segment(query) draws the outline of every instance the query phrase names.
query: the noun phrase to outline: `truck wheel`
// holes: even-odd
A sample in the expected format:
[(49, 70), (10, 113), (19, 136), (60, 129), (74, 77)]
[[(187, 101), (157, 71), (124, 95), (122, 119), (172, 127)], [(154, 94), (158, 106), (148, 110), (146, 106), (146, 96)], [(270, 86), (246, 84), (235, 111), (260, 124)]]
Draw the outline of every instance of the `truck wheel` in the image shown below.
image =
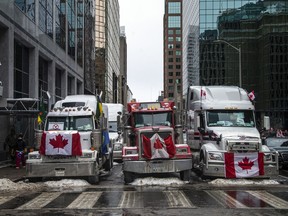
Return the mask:
[(183, 181), (190, 181), (191, 170), (190, 169), (188, 170), (180, 171), (180, 179)]
[(124, 180), (125, 184), (128, 184), (134, 181), (134, 173), (125, 171), (123, 171), (124, 175)]
[(113, 160), (111, 155), (109, 155), (109, 159), (105, 162), (104, 167), (105, 171), (110, 171), (112, 168), (113, 164)]
[(94, 176), (89, 176), (88, 178), (88, 182), (91, 184), (98, 184), (99, 182), (99, 174), (95, 174)]

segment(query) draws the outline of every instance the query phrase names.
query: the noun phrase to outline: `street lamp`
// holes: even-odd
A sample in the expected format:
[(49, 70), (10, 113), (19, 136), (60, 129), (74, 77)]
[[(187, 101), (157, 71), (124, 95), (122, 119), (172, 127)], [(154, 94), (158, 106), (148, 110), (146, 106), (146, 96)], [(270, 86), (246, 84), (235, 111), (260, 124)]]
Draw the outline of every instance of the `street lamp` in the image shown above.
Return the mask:
[(236, 47), (228, 42), (224, 40), (219, 39), (214, 42), (222, 42), (233, 48), (237, 51), (238, 51), (239, 55), (239, 87), (242, 87), (242, 70), (241, 55), (241, 47), (239, 44), (239, 48)]

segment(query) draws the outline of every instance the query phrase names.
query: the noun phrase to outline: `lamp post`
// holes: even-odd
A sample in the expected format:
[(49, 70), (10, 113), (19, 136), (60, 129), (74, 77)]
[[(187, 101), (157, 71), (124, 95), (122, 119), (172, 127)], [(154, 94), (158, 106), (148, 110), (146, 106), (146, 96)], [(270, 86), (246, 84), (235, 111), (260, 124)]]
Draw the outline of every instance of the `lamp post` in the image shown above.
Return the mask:
[(236, 47), (228, 42), (224, 40), (219, 39), (214, 42), (222, 42), (226, 44), (236, 50), (239, 54), (239, 87), (242, 87), (242, 69), (241, 54), (241, 46), (239, 46), (239, 48)]

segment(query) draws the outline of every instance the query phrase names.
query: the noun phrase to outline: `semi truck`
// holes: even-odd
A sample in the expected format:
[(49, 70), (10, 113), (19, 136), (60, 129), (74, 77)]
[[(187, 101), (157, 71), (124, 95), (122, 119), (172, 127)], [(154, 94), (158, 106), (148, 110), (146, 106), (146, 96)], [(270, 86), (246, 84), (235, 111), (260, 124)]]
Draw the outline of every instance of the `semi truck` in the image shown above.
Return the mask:
[(99, 98), (94, 95), (69, 95), (64, 99), (56, 102), (52, 110), (48, 112), (43, 130), (36, 130), (36, 149), (28, 154), (26, 169), (26, 177), (31, 180), (53, 177), (61, 178), (70, 177), (84, 178), (93, 184), (98, 184), (100, 174), (109, 171), (113, 165), (113, 156), (112, 147), (109, 143), (108, 122), (108, 108), (100, 102)]
[[(210, 177), (238, 178), (245, 177), (257, 178), (264, 177), (270, 177), (278, 174), (279, 170), (278, 165), (277, 152), (270, 151), (268, 147), (262, 144), (260, 134), (256, 127), (255, 114), (254, 115), (255, 108), (248, 95), (247, 91), (236, 86), (192, 86), (188, 87), (187, 102), (186, 131), (187, 143), (191, 149), (193, 161), (193, 169), (200, 172), (203, 178)], [(258, 166), (255, 170), (253, 165)], [(234, 174), (230, 175), (231, 169)], [(232, 158), (232, 166), (230, 158)]]
[(108, 113), (109, 135), (110, 141), (113, 147), (113, 160), (116, 161), (122, 161), (122, 157), (123, 139), (123, 123), (122, 119), (124, 112), (124, 108), (123, 104), (117, 103), (104, 103), (108, 108)]
[(124, 180), (126, 184), (131, 183), (138, 175), (145, 174), (147, 175), (157, 173), (180, 173), (180, 178), (184, 181), (189, 181), (192, 167), (192, 155), (189, 146), (183, 143), (183, 127), (176, 123), (176, 108), (173, 101), (169, 101), (167, 102), (131, 102), (127, 104), (127, 115), (125, 115), (124, 138), (124, 143), (127, 145), (123, 147), (122, 154)]

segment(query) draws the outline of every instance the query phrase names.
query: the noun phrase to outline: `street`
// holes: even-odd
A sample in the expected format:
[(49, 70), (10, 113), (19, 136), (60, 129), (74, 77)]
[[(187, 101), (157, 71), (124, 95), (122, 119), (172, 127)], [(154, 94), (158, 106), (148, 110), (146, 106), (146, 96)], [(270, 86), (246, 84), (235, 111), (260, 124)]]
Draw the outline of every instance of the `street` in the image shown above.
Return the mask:
[[(113, 170), (109, 175), (102, 177), (99, 185), (91, 185), (83, 187), (56, 188), (37, 191), (32, 190), (7, 192), (0, 193), (0, 215), (86, 215), (209, 215), (248, 215), (287, 215), (288, 211), (288, 189), (287, 178), (283, 176), (277, 178), (281, 184), (268, 184), (248, 185), (210, 184), (214, 181), (203, 181), (194, 174), (192, 174), (190, 182), (184, 182), (177, 184), (177, 176), (172, 174), (169, 176), (161, 176), (160, 181), (164, 184), (152, 185), (138, 185), (146, 181), (144, 177), (135, 180), (138, 184), (125, 185), (123, 179), (121, 164), (115, 164)], [(168, 180), (175, 179), (176, 184), (165, 184)], [(158, 179), (159, 181), (159, 176), (154, 176), (149, 180)], [(265, 180), (258, 180), (265, 183)]]

